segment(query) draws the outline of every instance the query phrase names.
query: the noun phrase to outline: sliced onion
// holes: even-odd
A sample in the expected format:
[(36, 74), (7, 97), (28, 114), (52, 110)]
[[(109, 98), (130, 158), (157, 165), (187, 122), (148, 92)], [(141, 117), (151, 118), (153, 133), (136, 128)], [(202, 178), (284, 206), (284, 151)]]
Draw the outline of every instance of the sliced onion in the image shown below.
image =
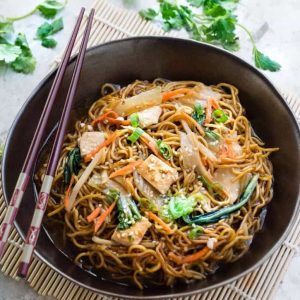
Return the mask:
[(118, 114), (123, 116), (127, 116), (135, 112), (140, 111), (153, 106), (160, 105), (162, 102), (162, 91), (160, 86), (158, 86), (148, 91), (144, 92), (141, 93), (132, 97), (124, 99), (124, 101), (118, 104), (114, 109)]

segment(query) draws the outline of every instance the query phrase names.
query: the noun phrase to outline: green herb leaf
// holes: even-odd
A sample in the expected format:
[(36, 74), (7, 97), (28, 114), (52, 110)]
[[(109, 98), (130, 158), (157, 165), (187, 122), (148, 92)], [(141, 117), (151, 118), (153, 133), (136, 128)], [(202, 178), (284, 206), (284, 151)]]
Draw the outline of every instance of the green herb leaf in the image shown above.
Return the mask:
[(257, 67), (263, 70), (268, 70), (272, 72), (275, 72), (280, 70), (281, 69), (281, 65), (275, 61), (271, 59), (267, 56), (261, 52), (255, 47), (254, 47), (253, 51), (255, 62), (256, 67)]
[(50, 34), (53, 34), (57, 32), (58, 32), (64, 28), (63, 19), (61, 18), (59, 18), (55, 20), (51, 23), (52, 27), (52, 33)]
[(52, 48), (56, 47), (57, 43), (57, 42), (55, 39), (51, 38), (45, 38), (41, 41), (43, 42), (41, 43), (43, 47), (48, 48)]
[(139, 120), (138, 115), (137, 113), (133, 113), (130, 117), (131, 125), (134, 127), (138, 127), (139, 125)]
[(201, 104), (197, 103), (194, 107), (194, 111), (191, 116), (192, 116), (192, 118), (196, 120), (200, 125), (202, 125), (205, 119), (205, 113), (203, 108)]
[(154, 9), (150, 8), (149, 9), (143, 10), (140, 11), (139, 14), (142, 18), (149, 21), (154, 19), (156, 19), (154, 18), (158, 16), (158, 11), (157, 13)]
[(199, 8), (204, 4), (205, 0), (187, 0), (188, 3), (192, 6)]
[(0, 44), (0, 61), (4, 61), (6, 63), (10, 63), (16, 60), (16, 59), (21, 53), (22, 52), (20, 47), (18, 46), (7, 44)]
[(203, 234), (204, 230), (204, 228), (200, 226), (196, 225), (191, 230), (191, 232), (190, 230), (188, 237), (189, 235), (189, 238), (193, 240), (198, 238), (199, 236)]
[(65, 5), (66, 4), (61, 2), (53, 0), (47, 0), (37, 6), (37, 10), (46, 18), (54, 18), (58, 12), (64, 8)]
[(37, 38), (41, 39), (45, 39), (44, 38), (54, 34), (55, 33), (63, 29), (63, 27), (64, 27), (62, 18), (60, 18), (55, 20), (51, 23), (45, 22), (40, 26), (38, 28), (36, 34)]
[(141, 128), (137, 127), (139, 128), (136, 128), (133, 132), (127, 139), (133, 143), (134, 143), (141, 137), (144, 132)]
[(204, 137), (209, 140), (212, 141), (218, 141), (220, 138), (220, 136), (216, 133), (215, 132), (208, 129), (204, 129), (205, 135)]
[(36, 61), (32, 54), (31, 50), (30, 49), (25, 35), (21, 33), (19, 33), (17, 38), (15, 42), (15, 45), (20, 47), (21, 49), (21, 53), (16, 59), (16, 60), (11, 63), (11, 67), (17, 72), (28, 74), (28, 73), (32, 73), (34, 70), (36, 65)]
[(161, 140), (157, 140), (157, 142), (156, 142), (160, 152), (163, 156), (165, 159), (170, 160), (172, 156), (172, 151), (169, 145), (168, 145), (164, 142)]
[(212, 116), (214, 120), (218, 123), (224, 123), (228, 120), (228, 116), (224, 111), (220, 109), (217, 109), (213, 111)]

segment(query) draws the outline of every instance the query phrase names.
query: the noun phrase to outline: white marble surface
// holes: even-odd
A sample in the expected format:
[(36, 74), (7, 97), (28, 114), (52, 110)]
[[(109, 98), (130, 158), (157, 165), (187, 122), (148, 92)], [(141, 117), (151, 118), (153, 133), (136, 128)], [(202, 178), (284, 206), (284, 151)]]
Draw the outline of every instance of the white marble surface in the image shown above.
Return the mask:
[[(300, 86), (299, 76), (300, 64), (299, 50), (300, 46), (300, 0), (241, 0), (238, 11), (240, 21), (254, 32), (259, 48), (281, 63), (283, 69), (277, 73), (265, 73), (277, 87), (299, 94)], [(32, 75), (24, 75), (15, 73), (7, 69), (0, 69), (0, 143), (4, 141), (6, 135), (18, 111), (35, 86), (49, 71), (51, 63), (63, 50), (67, 41), (79, 10), (81, 6), (89, 7), (94, 0), (69, 0), (68, 5), (61, 14), (64, 18), (65, 29), (56, 35), (58, 46), (52, 50), (41, 47), (37, 41), (33, 40), (36, 29), (44, 20), (39, 16), (35, 15), (25, 20), (15, 23), (16, 32), (25, 32), (38, 62), (36, 70)], [(300, 256), (298, 252), (293, 259), (281, 284), (274, 298), (276, 300), (299, 300), (300, 286)], [(0, 273), (0, 300), (27, 299), (46, 299), (39, 296), (23, 282), (16, 282), (6, 277)], [(0, 0), (0, 15), (9, 16), (16, 16), (26, 12), (41, 0)], [(111, 3), (131, 9), (140, 9), (156, 4), (156, 0), (111, 0)], [(251, 46), (245, 34), (241, 32), (241, 50), (236, 54), (252, 64), (251, 55)]]

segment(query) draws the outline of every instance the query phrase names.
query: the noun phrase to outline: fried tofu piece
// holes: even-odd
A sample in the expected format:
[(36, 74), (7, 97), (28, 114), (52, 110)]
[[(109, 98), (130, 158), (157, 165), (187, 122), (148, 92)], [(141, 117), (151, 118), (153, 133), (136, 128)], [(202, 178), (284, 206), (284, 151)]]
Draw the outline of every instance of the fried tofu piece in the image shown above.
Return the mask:
[(178, 178), (178, 174), (177, 170), (171, 167), (161, 160), (154, 155), (152, 153), (141, 165), (137, 167), (138, 173), (146, 180), (156, 189), (162, 194), (164, 194), (168, 191), (170, 187)]
[(125, 246), (129, 246), (139, 244), (142, 240), (144, 236), (147, 231), (151, 226), (152, 225), (147, 218), (143, 217), (129, 228), (124, 230), (120, 230), (116, 229), (113, 234), (111, 238), (114, 241)]
[(102, 132), (98, 132), (94, 131), (96, 132), (84, 132), (81, 137), (79, 141), (80, 152), (82, 157), (88, 154), (100, 144), (104, 142), (105, 138), (104, 133)]

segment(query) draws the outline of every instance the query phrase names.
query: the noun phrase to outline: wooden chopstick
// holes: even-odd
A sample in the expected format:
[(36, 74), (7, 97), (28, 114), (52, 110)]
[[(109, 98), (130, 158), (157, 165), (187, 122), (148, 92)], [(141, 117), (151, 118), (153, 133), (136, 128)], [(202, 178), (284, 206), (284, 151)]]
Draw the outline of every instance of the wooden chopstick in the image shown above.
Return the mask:
[(23, 166), (12, 195), (9, 204), (4, 220), (0, 228), (0, 261), (3, 256), (8, 237), (14, 222), (24, 194), (28, 184), (29, 178), (36, 160), (41, 143), (50, 114), (67, 67), (76, 39), (85, 10), (86, 9), (82, 8), (78, 17), (70, 39), (66, 48), (62, 61), (56, 74), (43, 110), (33, 138), (26, 156)]
[(69, 116), (76, 91), (84, 59), (88, 41), (92, 25), (92, 22), (95, 10), (93, 8), (90, 13), (85, 31), (74, 70), (66, 99), (53, 145), (41, 189), (39, 193), (33, 216), (29, 230), (28, 230), (17, 274), (21, 277), (26, 277), (28, 272), (33, 252), (37, 242), (43, 217), (47, 206), (52, 184), (57, 166), (61, 149), (67, 128)]

